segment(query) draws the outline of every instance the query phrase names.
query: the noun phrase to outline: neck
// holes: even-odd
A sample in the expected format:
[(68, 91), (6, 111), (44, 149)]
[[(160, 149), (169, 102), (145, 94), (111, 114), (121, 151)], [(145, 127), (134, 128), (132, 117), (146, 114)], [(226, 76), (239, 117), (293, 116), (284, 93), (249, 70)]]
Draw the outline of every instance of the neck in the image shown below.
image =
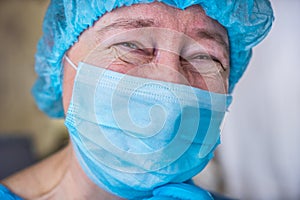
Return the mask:
[(107, 192), (100, 188), (91, 181), (86, 175), (82, 169), (77, 159), (71, 143), (66, 147), (69, 150), (68, 157), (65, 158), (69, 160), (69, 164), (65, 172), (65, 173), (57, 185), (48, 193), (38, 200), (51, 199), (91, 199), (91, 200), (95, 199), (99, 200), (122, 199)]
[(53, 199), (75, 199), (106, 200), (115, 199), (113, 200), (121, 199), (103, 190), (93, 183), (85, 174), (77, 160), (71, 142), (67, 147), (41, 162), (0, 182), (7, 187), (14, 193), (26, 199), (44, 200)]

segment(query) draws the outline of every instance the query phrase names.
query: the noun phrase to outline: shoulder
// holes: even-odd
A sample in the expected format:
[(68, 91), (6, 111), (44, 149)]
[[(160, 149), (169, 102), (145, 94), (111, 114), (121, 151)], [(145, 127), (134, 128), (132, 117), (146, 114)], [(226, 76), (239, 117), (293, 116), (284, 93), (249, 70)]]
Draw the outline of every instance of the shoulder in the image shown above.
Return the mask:
[[(4, 191), (11, 191), (11, 192), (27, 199), (31, 199), (42, 195), (48, 192), (55, 187), (60, 180), (64, 173), (66, 168), (66, 162), (67, 150), (65, 149), (61, 151), (38, 163), (15, 174), (1, 181), (1, 183), (6, 186), (1, 188)], [(1, 195), (0, 198), (2, 200)]]
[(3, 185), (0, 184), (0, 199), (3, 200), (22, 200), (22, 198), (21, 198), (15, 194), (11, 192), (8, 188)]

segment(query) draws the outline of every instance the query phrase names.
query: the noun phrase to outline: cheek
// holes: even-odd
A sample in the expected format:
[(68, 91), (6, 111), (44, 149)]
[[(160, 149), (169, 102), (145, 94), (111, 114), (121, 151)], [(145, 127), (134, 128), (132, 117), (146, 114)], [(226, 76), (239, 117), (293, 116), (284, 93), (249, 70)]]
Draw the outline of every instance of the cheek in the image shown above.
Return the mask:
[(220, 74), (210, 77), (205, 78), (206, 85), (208, 86), (208, 90), (211, 91), (218, 93), (224, 94), (228, 93), (228, 79), (227, 75), (224, 74), (226, 73), (220, 73)]
[(189, 79), (191, 86), (205, 90), (217, 93), (225, 94), (228, 93), (228, 80), (227, 75), (221, 74), (216, 74), (218, 75), (203, 76), (199, 77), (198, 75), (195, 79), (195, 77), (190, 77)]
[(63, 105), (65, 114), (66, 114), (71, 100), (73, 88), (75, 76), (76, 74), (76, 70), (74, 69), (65, 62), (64, 65), (65, 66), (64, 69), (63, 87)]

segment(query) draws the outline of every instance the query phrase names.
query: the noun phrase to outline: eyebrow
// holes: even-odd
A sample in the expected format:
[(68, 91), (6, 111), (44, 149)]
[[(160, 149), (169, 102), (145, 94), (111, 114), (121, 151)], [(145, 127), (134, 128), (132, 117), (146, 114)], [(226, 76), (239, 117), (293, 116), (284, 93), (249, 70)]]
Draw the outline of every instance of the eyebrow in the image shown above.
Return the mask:
[(149, 27), (153, 27), (155, 23), (154, 20), (150, 19), (127, 19), (121, 18), (108, 25), (101, 28), (97, 31), (99, 34), (103, 34), (104, 32), (109, 31), (115, 29), (129, 29), (140, 28)]
[(198, 38), (212, 40), (216, 42), (222, 46), (228, 53), (229, 51), (229, 47), (228, 43), (225, 42), (224, 37), (222, 37), (222, 35), (216, 32), (213, 32), (201, 29), (196, 29), (197, 34), (196, 34)]
[[(124, 30), (131, 29), (157, 26), (157, 23), (152, 19), (132, 19), (120, 18), (118, 19), (112, 23), (99, 29), (97, 32), (99, 35), (103, 35), (105, 32), (116, 29), (126, 29)], [(222, 46), (228, 53), (229, 51), (229, 46), (225, 41), (221, 34), (217, 33), (218, 32), (213, 32), (202, 29), (196, 29), (196, 36), (202, 39), (206, 39), (215, 41), (216, 42)]]

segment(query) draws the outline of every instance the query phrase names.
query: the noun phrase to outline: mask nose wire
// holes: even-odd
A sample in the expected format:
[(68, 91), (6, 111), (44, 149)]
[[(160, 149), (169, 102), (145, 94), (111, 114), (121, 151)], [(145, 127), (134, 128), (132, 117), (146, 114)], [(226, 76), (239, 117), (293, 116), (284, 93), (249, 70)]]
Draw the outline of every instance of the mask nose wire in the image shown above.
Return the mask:
[(77, 66), (71, 61), (67, 55), (64, 55), (64, 59), (77, 71)]

